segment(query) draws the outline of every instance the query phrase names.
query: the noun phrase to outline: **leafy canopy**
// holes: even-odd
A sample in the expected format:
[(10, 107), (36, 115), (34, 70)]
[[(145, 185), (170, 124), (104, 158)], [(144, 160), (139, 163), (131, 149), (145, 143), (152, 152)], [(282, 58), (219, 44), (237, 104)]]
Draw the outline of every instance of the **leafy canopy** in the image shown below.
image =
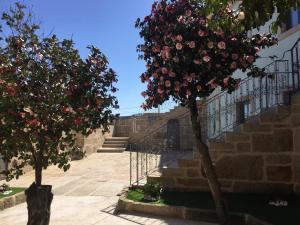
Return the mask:
[(79, 132), (86, 136), (101, 127), (107, 132), (109, 124), (115, 119), (111, 109), (118, 107), (118, 103), (113, 93), (118, 90), (113, 86), (117, 80), (115, 72), (108, 67), (108, 61), (98, 48), (89, 45), (90, 53), (86, 60), (81, 58), (78, 51), (74, 47), (73, 41), (68, 39), (60, 40), (54, 35), (47, 37), (38, 36), (40, 26), (32, 22), (32, 16), (25, 6), (18, 3), (8, 11), (3, 13), (2, 22), (9, 34), (1, 32), (0, 64), (0, 152), (8, 162), (17, 159), (10, 170), (8, 178), (17, 177), (23, 173), (22, 168), (28, 164), (35, 167), (39, 162), (45, 170), (51, 164), (57, 165), (65, 170), (69, 168), (69, 154), (75, 147), (75, 133)]
[[(263, 25), (270, 20), (275, 12), (277, 13), (277, 17), (272, 24), (272, 31), (276, 33), (281, 24), (286, 21), (286, 17), (292, 8), (297, 9), (300, 5), (300, 0), (245, 0), (241, 1), (223, 0), (205, 0), (205, 4), (207, 5), (206, 10), (206, 15), (210, 14), (223, 9), (227, 7), (235, 2), (239, 3), (237, 10), (244, 13), (244, 20), (240, 23), (246, 30), (250, 30), (254, 28), (257, 28)], [(224, 23), (224, 21), (217, 21), (217, 23)], [(203, 2), (203, 0), (198, 0), (198, 2)]]
[[(189, 99), (194, 99), (208, 96), (219, 86), (224, 90), (231, 92), (237, 88), (240, 81), (232, 78), (232, 73), (239, 69), (250, 72), (251, 75), (259, 75), (261, 71), (253, 65), (258, 56), (260, 49), (270, 46), (276, 43), (276, 39), (269, 34), (258, 34), (249, 38), (245, 32), (239, 33), (227, 29), (223, 29), (216, 27), (210, 27), (205, 12), (205, 5), (201, 4), (196, 0), (162, 0), (153, 4), (151, 13), (142, 20), (138, 19), (135, 26), (140, 29), (140, 36), (144, 39), (144, 43), (138, 46), (138, 50), (140, 53), (140, 58), (146, 61), (147, 70), (141, 76), (141, 82), (147, 82), (147, 90), (141, 93), (147, 99), (142, 107), (145, 109), (156, 107), (170, 98), (185, 104)], [(229, 8), (212, 15), (210, 20), (218, 20), (226, 17), (234, 20), (236, 16)]]

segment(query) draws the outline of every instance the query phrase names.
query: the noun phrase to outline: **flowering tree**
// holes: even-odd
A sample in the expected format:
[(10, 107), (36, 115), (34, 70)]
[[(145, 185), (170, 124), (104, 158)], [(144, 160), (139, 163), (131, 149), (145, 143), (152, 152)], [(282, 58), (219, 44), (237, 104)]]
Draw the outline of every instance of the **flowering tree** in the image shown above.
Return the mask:
[[(203, 10), (203, 5), (196, 0), (162, 0), (153, 4), (151, 14), (147, 16), (142, 20), (138, 19), (135, 26), (140, 29), (140, 36), (144, 39), (144, 43), (138, 46), (138, 51), (141, 53), (139, 58), (146, 61), (147, 70), (141, 76), (141, 81), (147, 83), (147, 90), (141, 93), (146, 99), (142, 106), (145, 110), (155, 107), (170, 99), (170, 98), (188, 107), (190, 111), (192, 125), (197, 148), (201, 156), (202, 162), (214, 200), (218, 216), (221, 220), (222, 224), (226, 224), (227, 219), (225, 205), (221, 195), (220, 187), (206, 144), (202, 141), (201, 132), (201, 127), (198, 121), (198, 111), (196, 103), (196, 99), (208, 97), (217, 87), (231, 92), (238, 88), (240, 80), (232, 77), (233, 72), (239, 69), (246, 71), (252, 71), (251, 74), (256, 75), (262, 71), (252, 65), (258, 57), (257, 52), (262, 48), (273, 45), (276, 41), (270, 34), (260, 35), (258, 34), (249, 39), (245, 33), (236, 33), (229, 30), (223, 30), (220, 28), (212, 29), (208, 26), (208, 22)], [(230, 10), (214, 14), (211, 19), (218, 19), (224, 16), (228, 17), (233, 16)]]
[(8, 179), (17, 178), (22, 175), (24, 166), (29, 165), (35, 169), (35, 181), (26, 192), (29, 214), (28, 224), (49, 224), (50, 212), (50, 206), (52, 199), (51, 188), (42, 184), (42, 170), (53, 164), (66, 171), (70, 166), (69, 162), (71, 150), (75, 148), (75, 137), (76, 131), (87, 136), (98, 128), (108, 131), (108, 126), (114, 119), (111, 109), (118, 107), (118, 102), (112, 93), (118, 91), (113, 85), (117, 81), (115, 72), (109, 68), (107, 59), (95, 46), (89, 46), (90, 53), (87, 59), (83, 61), (71, 40), (60, 41), (55, 35), (43, 38), (38, 35), (39, 26), (31, 21), (31, 14), (26, 12), (26, 7), (18, 3), (7, 13), (3, 13), (3, 20), (7, 25), (7, 30), (11, 31), (9, 35), (2, 33), (2, 44), (0, 48), (0, 94), (1, 98), (0, 105), (0, 152), (8, 162), (15, 160), (8, 172)]
[[(277, 16), (272, 24), (272, 28), (273, 32), (277, 32), (277, 30), (285, 21), (288, 14), (292, 8), (297, 9), (300, 5), (300, 0), (292, 0), (294, 1), (286, 0), (266, 0), (262, 1), (256, 0), (245, 0), (241, 1), (236, 1), (240, 4), (235, 11), (243, 12), (244, 16), (243, 19), (239, 25), (244, 27), (244, 29), (249, 30), (253, 28), (256, 28), (263, 25), (270, 20), (276, 11)], [(232, 4), (235, 1), (229, 0), (206, 0), (206, 14), (208, 15), (223, 8), (225, 8)], [(225, 21), (219, 21), (216, 23), (221, 23)]]

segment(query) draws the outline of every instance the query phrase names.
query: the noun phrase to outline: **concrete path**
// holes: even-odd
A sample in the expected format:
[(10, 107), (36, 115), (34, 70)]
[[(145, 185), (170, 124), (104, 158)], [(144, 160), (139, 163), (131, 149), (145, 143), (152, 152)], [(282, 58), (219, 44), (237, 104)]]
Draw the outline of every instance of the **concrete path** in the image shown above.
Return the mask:
[[(117, 195), (123, 188), (129, 184), (129, 152), (111, 154), (107, 153), (96, 153), (89, 156), (83, 160), (72, 162), (71, 169), (65, 173), (55, 167), (49, 167), (44, 173), (44, 178), (43, 183), (53, 185), (54, 198), (51, 209), (51, 225), (145, 225), (212, 225), (212, 224), (166, 218), (149, 217), (149, 215), (135, 215), (121, 214), (117, 216), (112, 214), (118, 199)], [(25, 225), (27, 221), (27, 211), (25, 203), (0, 212), (0, 225)], [(34, 175), (32, 171), (26, 174), (18, 180), (14, 180), (10, 182), (11, 186), (27, 187), (34, 181)]]

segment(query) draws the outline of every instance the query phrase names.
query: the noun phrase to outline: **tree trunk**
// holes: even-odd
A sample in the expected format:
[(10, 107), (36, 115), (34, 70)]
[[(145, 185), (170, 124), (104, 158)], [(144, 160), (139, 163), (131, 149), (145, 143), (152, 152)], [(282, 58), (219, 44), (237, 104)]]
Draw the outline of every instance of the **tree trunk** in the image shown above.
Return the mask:
[(35, 157), (35, 181), (25, 192), (27, 200), (28, 216), (28, 220), (27, 225), (49, 225), (50, 219), (50, 209), (53, 198), (53, 194), (51, 192), (52, 186), (48, 185), (42, 185), (42, 166), (43, 164), (42, 151), (37, 151)]
[(201, 126), (198, 120), (198, 110), (196, 100), (192, 100), (189, 104), (189, 110), (190, 108), (192, 126), (197, 149), (199, 151), (201, 158), (201, 162), (204, 168), (208, 183), (212, 194), (216, 209), (216, 212), (219, 219), (221, 225), (228, 225), (228, 213), (226, 207), (225, 201), (222, 196), (220, 184), (218, 181), (214, 166), (213, 166), (212, 162), (207, 145), (202, 141)]
[(25, 192), (27, 198), (28, 216), (28, 221), (27, 225), (49, 225), (50, 217), (50, 207), (53, 199), (53, 195), (51, 192), (52, 186), (48, 185), (36, 185), (34, 182)]

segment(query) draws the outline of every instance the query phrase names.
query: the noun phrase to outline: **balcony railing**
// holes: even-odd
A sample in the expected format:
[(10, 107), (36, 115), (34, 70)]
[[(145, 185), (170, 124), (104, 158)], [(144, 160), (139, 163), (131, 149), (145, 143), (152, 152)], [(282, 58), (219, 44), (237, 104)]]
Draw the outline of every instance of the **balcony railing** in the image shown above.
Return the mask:
[(298, 90), (300, 85), (299, 58), (300, 37), (290, 50), (285, 51), (281, 59), (275, 61), (264, 67), (266, 75), (263, 77), (249, 77), (242, 80), (239, 89), (230, 94), (226, 92), (222, 92), (208, 99), (203, 105), (202, 118), (202, 124), (205, 125), (206, 135), (206, 139), (217, 139), (221, 138), (225, 132), (233, 131), (235, 127), (256, 116), (274, 106), (289, 104), (291, 94)]

